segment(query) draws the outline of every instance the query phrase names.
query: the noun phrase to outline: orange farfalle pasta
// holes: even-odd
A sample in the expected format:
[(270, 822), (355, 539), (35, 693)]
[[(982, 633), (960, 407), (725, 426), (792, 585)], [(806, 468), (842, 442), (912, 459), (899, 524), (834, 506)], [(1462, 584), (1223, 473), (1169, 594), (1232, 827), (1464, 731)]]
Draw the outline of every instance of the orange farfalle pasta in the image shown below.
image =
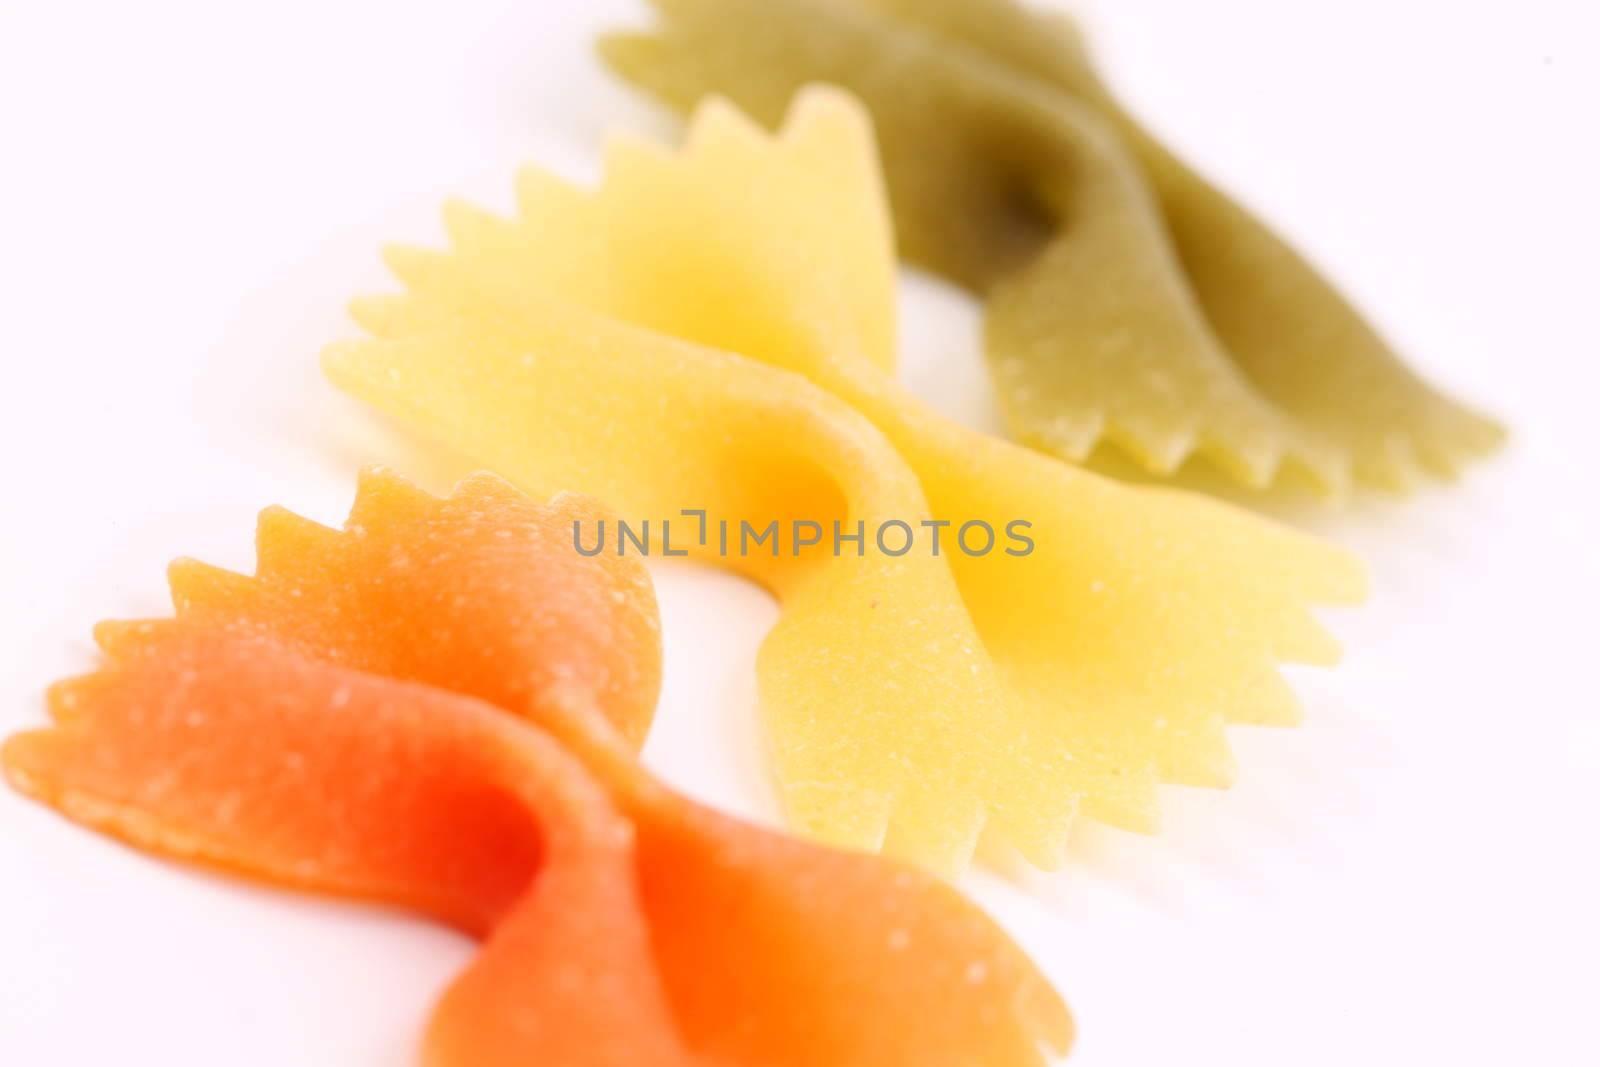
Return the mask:
[(443, 500), (377, 472), (366, 476), (345, 529), (331, 530), (276, 509), (263, 514), (254, 578), (183, 561), (172, 568), (176, 619), (101, 625), (96, 633), (110, 660), (102, 670), (52, 688), (53, 726), (8, 739), (4, 767), (14, 785), (77, 820), (141, 847), (287, 885), (411, 908), (483, 939), (479, 954), (443, 997), (424, 1038), (430, 1067), (708, 1065), (1042, 1064), (1042, 1047), (1063, 1051), (1072, 1034), (1067, 1010), (1030, 962), (998, 929), (944, 883), (876, 857), (828, 851), (737, 823), (659, 786), (633, 758), (653, 707), (660, 661), (653, 593), (638, 560), (575, 553), (571, 523), (600, 517), (588, 501), (569, 496), (537, 505), (492, 476), (470, 478)]
[[(601, 186), (584, 191), (532, 169), (518, 177), (519, 215), (506, 220), (458, 203), (448, 208), (449, 252), (396, 248), (387, 257), (407, 292), (358, 301), (355, 315), (376, 337), (330, 347), (324, 363), (337, 385), (442, 439), (520, 485), (580, 487), (630, 517), (674, 517), (684, 507), (751, 522), (946, 524), (944, 553), (934, 556), (926, 532), (911, 553), (892, 557), (867, 539), (866, 551), (726, 554), (690, 543), (689, 550), (759, 581), (779, 596), (783, 613), (757, 659), (763, 715), (781, 797), (794, 825), (830, 843), (887, 851), (941, 868), (959, 868), (986, 827), (1040, 866), (1055, 865), (1075, 813), (1142, 831), (1155, 827), (1157, 781), (1226, 786), (1235, 773), (1224, 724), (1295, 722), (1298, 706), (1277, 671), (1278, 660), (1330, 663), (1338, 651), (1307, 609), (1310, 602), (1360, 597), (1360, 564), (1319, 541), (1193, 494), (1129, 487), (941, 418), (893, 381), (895, 259), (868, 118), (846, 94), (818, 89), (801, 95), (779, 134), (768, 134), (721, 101), (700, 108), (679, 153), (629, 141), (612, 145)], [(1032, 552), (967, 554), (953, 542), (970, 521), (1001, 531), (1026, 521)]]

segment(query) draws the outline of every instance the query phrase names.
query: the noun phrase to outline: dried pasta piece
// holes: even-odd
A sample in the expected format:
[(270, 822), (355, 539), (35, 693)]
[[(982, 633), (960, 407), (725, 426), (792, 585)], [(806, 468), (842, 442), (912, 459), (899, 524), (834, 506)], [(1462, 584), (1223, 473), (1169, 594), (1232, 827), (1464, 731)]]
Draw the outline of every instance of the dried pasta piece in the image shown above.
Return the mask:
[(13, 783), (72, 818), (145, 848), (291, 886), (388, 903), (423, 913), (484, 939), (479, 954), (443, 997), (425, 1036), (425, 1062), (433, 1066), (749, 1064), (802, 1067), (891, 1063), (1042, 1065), (1041, 1047), (1065, 1050), (1072, 1024), (1058, 997), (1018, 948), (948, 885), (878, 857), (833, 852), (742, 825), (659, 786), (633, 759), (636, 725), (648, 717), (660, 664), (652, 591), (636, 558), (582, 557), (568, 543), (570, 521), (600, 514), (577, 497), (538, 506), (494, 478), (472, 478), (443, 501), (381, 473), (365, 478), (351, 520), (338, 532), (276, 510), (263, 514), (254, 578), (180, 561), (171, 574), (177, 619), (102, 625), (96, 632), (111, 661), (100, 671), (52, 689), (55, 726), (9, 739), (2, 760)]
[[(531, 169), (519, 177), (519, 216), (507, 220), (458, 204), (446, 211), (452, 251), (394, 250), (387, 256), (408, 291), (358, 302), (355, 313), (377, 339), (333, 346), (324, 363), (340, 386), (440, 436), (518, 483), (566, 482), (602, 496), (627, 515), (669, 515), (687, 504), (737, 518), (883, 519), (945, 524), (943, 552), (835, 557), (824, 550), (790, 559), (709, 555), (768, 585), (784, 608), (758, 659), (764, 715), (781, 793), (796, 824), (831, 842), (885, 849), (944, 867), (964, 862), (985, 822), (1039, 865), (1054, 864), (1075, 810), (1129, 828), (1152, 829), (1156, 780), (1223, 786), (1234, 772), (1223, 723), (1294, 721), (1296, 704), (1275, 669), (1278, 659), (1329, 662), (1337, 652), (1306, 604), (1360, 595), (1361, 568), (1337, 549), (1200, 497), (1120, 485), (940, 418), (891, 379), (893, 252), (865, 114), (843, 94), (821, 90), (804, 96), (781, 134), (770, 137), (725, 104), (703, 109), (678, 155), (637, 143), (613, 146), (601, 188), (589, 193)], [(1015, 519), (1030, 523), (1031, 553), (964, 552), (955, 541), (969, 522), (1000, 531)]]
[(1343, 298), (1282, 240), (1175, 159), (1113, 103), (1064, 24), (1002, 0), (654, 0), (666, 19), (655, 32), (606, 37), (601, 52), (623, 75), (685, 111), (707, 93), (727, 93), (764, 122), (776, 123), (793, 92), (809, 81), (835, 82), (862, 97), (877, 122), (896, 221), (906, 256), (987, 296), (986, 345), (1002, 406), (1017, 437), (1062, 457), (1081, 460), (1105, 439), (1155, 473), (1169, 473), (1198, 451), (1245, 485), (1264, 488), (1285, 468), (1298, 468), (1331, 495), (1339, 495), (1352, 474), (1374, 484), (1405, 488), (1427, 467), (1445, 475), (1500, 442), (1500, 427), (1430, 387), (1406, 367)]

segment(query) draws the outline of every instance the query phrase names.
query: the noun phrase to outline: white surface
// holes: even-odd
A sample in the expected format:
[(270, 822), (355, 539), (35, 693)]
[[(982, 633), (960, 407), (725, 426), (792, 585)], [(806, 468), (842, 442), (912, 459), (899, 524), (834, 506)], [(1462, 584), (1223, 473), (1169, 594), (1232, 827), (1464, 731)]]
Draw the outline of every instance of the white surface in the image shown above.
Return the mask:
[[(1349, 654), (1341, 670), (1297, 673), (1309, 720), (1299, 731), (1234, 731), (1243, 779), (1230, 793), (1169, 790), (1167, 832), (1150, 840), (1083, 825), (1067, 871), (1018, 886), (977, 874), (968, 885), (1035, 953), (1068, 996), (1082, 1029), (1074, 1064), (1596, 1063), (1596, 977), (1597, 646), (1596, 281), (1600, 28), (1590, 4), (1103, 0), (1091, 13), (1111, 76), (1158, 128), (1309, 248), (1429, 372), (1509, 419), (1514, 446), (1457, 487), (1311, 521), (1369, 556), (1378, 589), (1367, 608), (1330, 617)], [(346, 297), (384, 285), (375, 252), (384, 239), (435, 237), (435, 205), (450, 192), (506, 203), (512, 166), (524, 158), (589, 165), (604, 126), (670, 128), (588, 58), (591, 29), (639, 17), (626, 3), (459, 2), (427, 12), (390, 4), (23, 3), (0, 8), (0, 364), (0, 455), (4, 455), (0, 731), (41, 720), (43, 685), (92, 662), (86, 633), (94, 619), (164, 612), (163, 564), (178, 553), (248, 567), (254, 511), (275, 501), (329, 522), (343, 517), (358, 464), (382, 460), (440, 487), (451, 465), (411, 454), (318, 377), (315, 352), (342, 332)], [(229, 883), (135, 854), (0, 789), (0, 1062), (41, 1067), (106, 1063), (350, 1067), (409, 1064), (431, 1000), (471, 950), (458, 937), (387, 914)], [(668, 680), (649, 759), (690, 791), (761, 819), (772, 813), (754, 751), (752, 655), (774, 608), (761, 592), (715, 572), (661, 569)], [(906, 371), (923, 392), (966, 420), (989, 419), (969, 302), (922, 282), (907, 294)]]

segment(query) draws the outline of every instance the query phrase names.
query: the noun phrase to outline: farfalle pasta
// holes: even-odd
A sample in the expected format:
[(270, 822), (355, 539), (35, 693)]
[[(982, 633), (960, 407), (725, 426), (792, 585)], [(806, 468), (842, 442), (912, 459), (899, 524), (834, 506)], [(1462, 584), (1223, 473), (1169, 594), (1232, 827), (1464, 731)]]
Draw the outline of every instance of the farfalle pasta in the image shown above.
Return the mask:
[(444, 995), (426, 1031), (424, 1061), (434, 1067), (548, 1064), (874, 1067), (886, 1063), (1039, 1065), (1071, 1040), (1071, 1022), (1060, 1000), (1018, 948), (946, 884), (878, 857), (832, 852), (749, 827), (693, 804), (651, 780), (632, 754), (654, 706), (660, 656), (652, 592), (638, 560), (574, 553), (568, 526), (601, 514), (576, 496), (537, 506), (497, 479), (477, 476), (438, 500), (387, 474), (368, 475), (342, 531), (273, 510), (263, 516), (254, 578), (183, 561), (171, 572), (177, 618), (98, 627), (108, 664), (51, 690), (54, 726), (8, 739), (2, 761), (14, 785), (81, 822), (154, 851), (295, 887), (399, 905), (482, 938), (480, 952)]
[(866, 115), (839, 92), (805, 94), (781, 133), (770, 137), (725, 104), (707, 105), (676, 155), (636, 142), (612, 146), (601, 187), (587, 192), (532, 169), (519, 176), (519, 215), (507, 220), (458, 204), (446, 211), (451, 251), (393, 249), (388, 258), (407, 291), (357, 302), (356, 315), (375, 338), (331, 347), (324, 366), (340, 386), (443, 439), (523, 486), (567, 484), (599, 496), (626, 516), (665, 516), (687, 507), (748, 519), (903, 520), (911, 524), (1028, 521), (1033, 551), (831, 554), (725, 556), (691, 547), (762, 582), (782, 600), (782, 616), (757, 659), (763, 712), (780, 792), (794, 824), (829, 842), (887, 850), (945, 868), (964, 863), (985, 824), (1040, 865), (1053, 865), (1075, 812), (1134, 828), (1153, 828), (1157, 780), (1223, 786), (1234, 773), (1224, 723), (1294, 721), (1297, 705), (1275, 669), (1278, 660), (1331, 661), (1336, 651), (1306, 605), (1359, 595), (1361, 568), (1338, 550), (1198, 496), (1123, 486), (940, 418), (893, 382), (893, 247)]
[(600, 51), (624, 76), (685, 111), (710, 92), (727, 94), (765, 123), (776, 124), (796, 89), (816, 80), (844, 86), (863, 100), (875, 118), (900, 239), (907, 257), (986, 296), (986, 345), (999, 397), (1015, 435), (1044, 450), (1077, 461), (1107, 440), (1153, 473), (1171, 473), (1193, 454), (1203, 455), (1243, 484), (1262, 488), (1291, 468), (1336, 496), (1353, 476), (1375, 484), (1405, 488), (1428, 469), (1445, 475), (1499, 443), (1499, 426), (1434, 390), (1403, 365), (1370, 326), (1292, 249), (1152, 140), (1110, 99), (1066, 24), (1002, 0), (655, 0), (665, 19), (654, 31), (611, 35)]

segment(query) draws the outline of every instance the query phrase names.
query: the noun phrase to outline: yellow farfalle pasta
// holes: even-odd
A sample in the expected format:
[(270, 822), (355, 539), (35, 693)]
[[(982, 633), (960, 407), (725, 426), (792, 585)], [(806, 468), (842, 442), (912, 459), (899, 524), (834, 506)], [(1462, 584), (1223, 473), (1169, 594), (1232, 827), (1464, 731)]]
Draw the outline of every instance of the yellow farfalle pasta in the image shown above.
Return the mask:
[(1366, 322), (1293, 249), (1166, 152), (1110, 100), (1063, 23), (1002, 0), (655, 0), (666, 20), (655, 32), (606, 37), (601, 52), (622, 74), (683, 110), (708, 93), (726, 93), (764, 122), (775, 123), (800, 84), (826, 80), (860, 95), (877, 122), (897, 225), (906, 256), (987, 296), (986, 343), (999, 397), (1015, 435), (1039, 448), (1076, 461), (1107, 440), (1154, 473), (1170, 473), (1197, 452), (1247, 486), (1266, 487), (1284, 469), (1297, 469), (1334, 496), (1352, 476), (1394, 488), (1412, 484), (1425, 466), (1446, 475), (1500, 441), (1500, 427), (1430, 388), (1400, 362)]
[[(865, 553), (719, 556), (712, 546), (687, 545), (763, 583), (781, 598), (783, 614), (758, 657), (763, 711), (781, 795), (798, 826), (831, 842), (886, 849), (946, 868), (964, 862), (986, 822), (1037, 864), (1053, 864), (1074, 810), (1133, 829), (1153, 827), (1156, 780), (1225, 785), (1233, 773), (1224, 722), (1292, 722), (1296, 704), (1274, 668), (1278, 659), (1330, 662), (1336, 651), (1305, 605), (1359, 595), (1361, 569), (1340, 551), (1199, 496), (1123, 486), (942, 419), (895, 384), (892, 238), (866, 115), (846, 95), (824, 90), (805, 94), (782, 133), (771, 137), (725, 104), (707, 105), (677, 155), (634, 142), (613, 145), (601, 188), (588, 193), (531, 169), (519, 178), (519, 215), (507, 220), (458, 204), (447, 210), (450, 252), (401, 249), (388, 256), (407, 292), (357, 302), (356, 315), (378, 338), (332, 347), (325, 366), (339, 385), (439, 436), (519, 483), (560, 484), (600, 497), (626, 516), (670, 516), (691, 507), (734, 520), (946, 524), (944, 549), (889, 556), (869, 538)], [(953, 540), (969, 521), (997, 530), (1026, 521), (1031, 553), (965, 552)]]

